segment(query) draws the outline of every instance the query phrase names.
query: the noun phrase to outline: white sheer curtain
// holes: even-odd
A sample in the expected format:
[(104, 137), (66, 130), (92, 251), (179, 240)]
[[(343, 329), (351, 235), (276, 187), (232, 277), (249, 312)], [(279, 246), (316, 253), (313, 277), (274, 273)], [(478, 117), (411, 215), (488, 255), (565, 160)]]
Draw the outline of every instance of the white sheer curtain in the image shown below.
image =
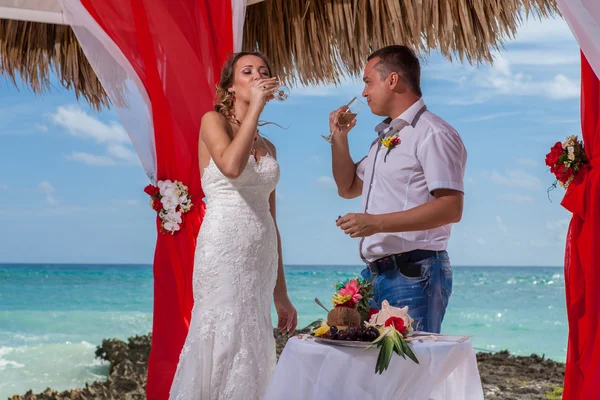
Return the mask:
[[(130, 63), (121, 52), (117, 46), (89, 14), (79, 0), (0, 0), (0, 18), (23, 20), (48, 23), (69, 24), (73, 29), (80, 44), (109, 97), (114, 108), (130, 137), (148, 177), (153, 181), (156, 175), (156, 154), (151, 106), (146, 92)], [(231, 0), (232, 8), (232, 20), (234, 44), (234, 51), (241, 51), (246, 6), (263, 0)]]
[[(89, 61), (101, 82), (132, 141), (148, 177), (153, 181), (156, 176), (156, 154), (151, 106), (147, 93), (129, 62), (124, 56), (116, 45), (90, 15), (79, 0), (58, 0), (61, 6), (67, 22), (71, 25)], [(234, 43), (234, 51), (241, 51), (246, 6), (247, 0), (231, 0), (232, 6), (232, 19)]]
[(557, 0), (558, 5), (561, 12), (578, 42), (581, 49), (597, 76), (600, 77), (600, 0)]
[(58, 24), (67, 24), (58, 0), (0, 0), (0, 18), (18, 20), (38, 22)]
[(245, 18), (246, 5), (247, 1), (245, 0), (231, 0), (232, 4), (232, 15), (233, 37), (234, 41), (233, 46), (235, 52), (239, 52), (241, 50), (243, 39), (243, 30)]
[(74, 31), (80, 44), (109, 97), (114, 108), (129, 135), (149, 179), (154, 180), (156, 176), (156, 155), (152, 114), (149, 98), (146, 91), (131, 65), (116, 45), (97, 23), (84, 7), (79, 0), (59, 0), (68, 22)]

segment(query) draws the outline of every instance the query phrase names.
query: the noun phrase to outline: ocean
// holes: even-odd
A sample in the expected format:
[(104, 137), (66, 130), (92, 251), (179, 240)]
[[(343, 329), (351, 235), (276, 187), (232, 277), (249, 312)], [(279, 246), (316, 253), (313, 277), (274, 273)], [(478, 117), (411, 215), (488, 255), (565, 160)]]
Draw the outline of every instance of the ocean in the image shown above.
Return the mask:
[[(105, 338), (126, 339), (131, 336), (148, 333), (151, 329), (153, 284), (151, 265), (106, 265), (0, 264), (0, 400), (32, 389), (37, 393), (49, 387), (58, 390), (80, 387), (86, 383), (105, 378), (109, 366), (94, 358), (95, 347)], [(548, 358), (564, 362), (566, 355), (567, 329), (563, 270), (559, 267), (454, 267), (453, 292), (442, 328), (443, 333), (473, 335), (472, 342), (477, 351), (495, 351), (506, 349), (517, 355), (543, 354)], [(360, 267), (304, 266), (286, 266), (286, 273), (289, 295), (299, 314), (299, 328), (325, 316), (325, 312), (314, 303), (317, 296), (324, 304), (329, 305), (334, 282), (359, 275)], [(277, 316), (273, 311), (274, 325)]]

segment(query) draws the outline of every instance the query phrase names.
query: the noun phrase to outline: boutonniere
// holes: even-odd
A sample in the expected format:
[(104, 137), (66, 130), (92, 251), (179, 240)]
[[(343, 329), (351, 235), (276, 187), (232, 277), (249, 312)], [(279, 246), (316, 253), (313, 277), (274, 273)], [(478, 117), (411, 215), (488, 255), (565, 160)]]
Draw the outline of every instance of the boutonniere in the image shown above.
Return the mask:
[(387, 151), (384, 157), (384, 161), (385, 163), (387, 157), (391, 150), (399, 144), (400, 144), (400, 139), (397, 134), (395, 134), (387, 137), (381, 138), (382, 148), (387, 148)]

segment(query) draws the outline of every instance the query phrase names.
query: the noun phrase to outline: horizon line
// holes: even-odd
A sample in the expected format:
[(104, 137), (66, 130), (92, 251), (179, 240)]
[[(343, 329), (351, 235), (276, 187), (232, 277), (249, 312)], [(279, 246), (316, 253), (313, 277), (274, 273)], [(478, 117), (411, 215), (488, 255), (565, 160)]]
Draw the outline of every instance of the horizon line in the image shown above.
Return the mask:
[[(0, 266), (7, 265), (48, 265), (52, 266), (61, 265), (99, 266), (143, 266), (152, 267), (153, 263), (128, 263), (124, 262), (110, 263), (86, 262), (8, 262), (0, 261)], [(468, 264), (462, 265), (452, 265), (452, 268), (563, 268), (563, 265), (506, 265), (498, 264), (490, 265)], [(364, 265), (358, 264), (305, 264), (292, 263), (283, 265), (286, 267), (340, 267), (347, 268), (349, 267), (364, 268)]]

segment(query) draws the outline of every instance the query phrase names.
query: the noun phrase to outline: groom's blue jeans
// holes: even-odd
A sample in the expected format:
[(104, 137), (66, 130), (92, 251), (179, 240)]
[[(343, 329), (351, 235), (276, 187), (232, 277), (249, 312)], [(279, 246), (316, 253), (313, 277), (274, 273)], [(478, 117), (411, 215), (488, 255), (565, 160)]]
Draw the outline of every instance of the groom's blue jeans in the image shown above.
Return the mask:
[[(452, 290), (452, 271), (447, 251), (439, 251), (434, 256), (419, 261), (413, 264), (421, 264), (421, 277), (408, 277), (404, 275), (397, 269), (389, 270), (374, 276), (373, 285), (373, 297), (371, 301), (371, 306), (380, 309), (383, 300), (387, 300), (391, 306), (398, 307), (408, 306), (409, 315), (415, 320), (414, 326), (415, 330), (419, 330), (436, 333), (440, 333), (441, 326)], [(361, 273), (364, 279), (372, 278), (371, 271), (367, 267)]]

